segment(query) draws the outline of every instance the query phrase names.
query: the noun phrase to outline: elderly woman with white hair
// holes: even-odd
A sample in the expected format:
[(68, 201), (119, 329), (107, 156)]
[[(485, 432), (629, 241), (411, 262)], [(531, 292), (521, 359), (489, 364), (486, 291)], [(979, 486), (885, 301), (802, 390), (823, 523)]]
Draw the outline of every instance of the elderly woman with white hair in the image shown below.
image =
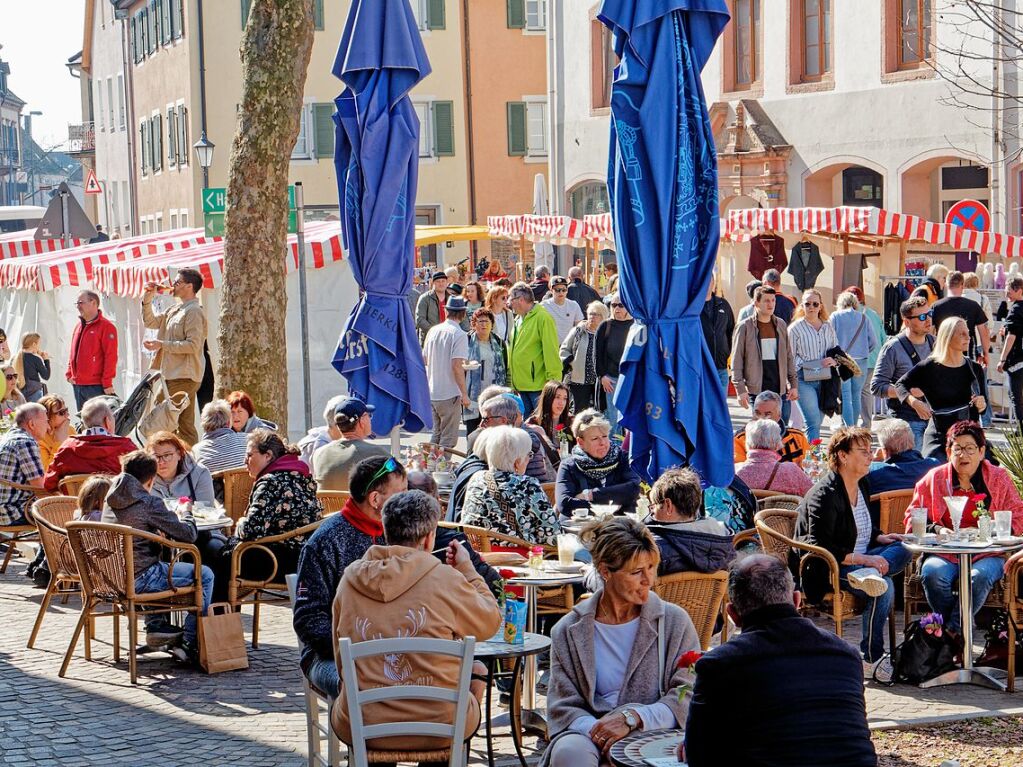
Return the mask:
[(243, 432), (235, 432), (231, 427), (231, 409), (226, 400), (214, 400), (203, 407), (200, 418), (203, 435), (192, 448), (192, 457), (199, 464), (207, 468), (211, 473), (244, 467), (247, 441), (247, 434)]
[(473, 475), (467, 485), (464, 504), (459, 519), (460, 523), (484, 528), (523, 539), (531, 543), (554, 545), (561, 530), (557, 516), (538, 480), (524, 474), (533, 447), (529, 435), (522, 430), (511, 426), (498, 426), (487, 429), (487, 438), (482, 448), (489, 468)]
[(591, 504), (616, 504), (622, 514), (634, 512), (640, 491), (640, 478), (631, 468), (628, 456), (610, 437), (611, 423), (596, 409), (588, 409), (576, 415), (572, 425), (577, 444), (559, 466), (556, 488), (556, 507), (562, 515), (571, 516), (576, 509), (590, 509)]
[(782, 462), (780, 452), (782, 445), (781, 428), (777, 422), (767, 419), (760, 419), (746, 423), (745, 431), (747, 455), (746, 461), (736, 465), (736, 475), (752, 490), (766, 490), (802, 496), (812, 488), (812, 482), (797, 464), (790, 462)]
[(878, 338), (872, 322), (861, 308), (859, 300), (853, 292), (842, 292), (836, 300), (837, 311), (830, 318), (839, 344), (849, 357), (853, 358), (861, 370), (858, 375), (842, 381), (842, 417), (845, 426), (854, 426), (859, 422), (862, 390), (866, 381), (867, 361), (870, 356), (879, 346)]

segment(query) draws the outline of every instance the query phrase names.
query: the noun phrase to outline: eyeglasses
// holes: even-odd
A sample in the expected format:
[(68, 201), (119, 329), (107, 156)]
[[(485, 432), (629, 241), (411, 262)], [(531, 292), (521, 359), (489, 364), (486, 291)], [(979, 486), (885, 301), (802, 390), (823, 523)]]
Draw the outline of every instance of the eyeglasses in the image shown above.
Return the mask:
[(820, 302), (813, 302), (807, 301), (803, 303), (803, 306), (809, 308), (817, 308), (821, 306)]
[(17, 374), (5, 374), (6, 381), (7, 380), (16, 380), (17, 376)]
[(957, 443), (953, 443), (951, 447), (951, 453), (958, 455), (964, 455), (971, 456), (975, 455), (979, 452), (980, 448), (974, 445), (961, 445)]
[(69, 411), (67, 407), (56, 411), (55, 411), (50, 415), (67, 417), (69, 415)]
[(366, 484), (367, 491), (378, 480), (393, 472), (397, 471), (399, 467), (397, 460), (393, 456), (388, 458), (382, 466), (377, 471)]
[(155, 454), (154, 453), (154, 457), (158, 463), (166, 463), (171, 461), (177, 458), (177, 452), (169, 452), (171, 453)]
[(922, 321), (926, 321), (932, 317), (933, 312), (929, 310), (917, 315), (911, 317), (911, 319)]
[(624, 308), (624, 304), (622, 303), (611, 303), (610, 306), (613, 309), (620, 308)]

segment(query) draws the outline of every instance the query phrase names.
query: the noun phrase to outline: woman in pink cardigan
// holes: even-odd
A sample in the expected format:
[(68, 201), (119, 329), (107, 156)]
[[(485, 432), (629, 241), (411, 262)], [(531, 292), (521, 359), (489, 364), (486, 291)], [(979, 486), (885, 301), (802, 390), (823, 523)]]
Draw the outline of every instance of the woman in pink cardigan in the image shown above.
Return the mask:
[[(943, 498), (951, 493), (969, 498), (961, 523), (962, 528), (978, 526), (973, 513), (980, 497), (990, 512), (998, 510), (1012, 510), (1012, 532), (1017, 535), (1023, 532), (1023, 502), (1007, 470), (990, 463), (985, 457), (986, 443), (983, 427), (972, 421), (961, 421), (954, 424), (947, 433), (946, 448), (949, 462), (930, 471), (916, 484), (913, 497), (906, 513), (905, 521), (907, 532), (911, 527), (910, 509), (923, 507), (929, 510), (928, 532), (951, 532), (952, 524), (949, 512)], [(959, 565), (953, 557), (927, 555), (921, 569), (922, 585), (929, 604), (933, 610), (942, 614), (948, 627), (956, 633), (961, 629), (959, 601), (952, 593), (952, 586), (958, 581)], [(997, 555), (981, 555), (973, 558), (972, 573), (972, 602), (974, 614), (980, 609), (992, 587), (1003, 575), (1005, 558)]]

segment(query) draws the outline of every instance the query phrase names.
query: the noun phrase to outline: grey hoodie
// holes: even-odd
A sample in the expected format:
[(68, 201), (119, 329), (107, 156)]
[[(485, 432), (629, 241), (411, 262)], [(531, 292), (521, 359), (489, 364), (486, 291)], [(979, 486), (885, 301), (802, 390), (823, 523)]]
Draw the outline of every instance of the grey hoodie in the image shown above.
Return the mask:
[[(161, 534), (173, 540), (192, 543), (197, 539), (197, 529), (190, 513), (181, 521), (174, 512), (167, 509), (162, 500), (149, 493), (137, 479), (130, 475), (122, 473), (116, 476), (107, 496), (101, 520), (104, 523), (121, 524), (150, 533)], [(160, 545), (136, 538), (134, 545), (135, 575), (140, 575), (159, 560)]]

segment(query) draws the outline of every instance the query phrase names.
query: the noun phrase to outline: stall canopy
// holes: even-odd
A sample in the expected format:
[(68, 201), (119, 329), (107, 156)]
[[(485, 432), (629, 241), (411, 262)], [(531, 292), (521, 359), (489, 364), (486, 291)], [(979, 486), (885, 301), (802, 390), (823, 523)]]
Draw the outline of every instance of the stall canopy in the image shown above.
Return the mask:
[(421, 225), (415, 227), (415, 247), (421, 247), (446, 242), (483, 240), (491, 237), (490, 227), (477, 225), (454, 226), (432, 225)]
[(586, 243), (583, 221), (566, 216), (553, 215), (543, 216), (525, 214), (520, 215), (488, 216), (488, 226), (491, 238), (516, 239), (523, 238), (531, 242), (542, 242), (557, 245), (569, 245), (582, 248)]
[[(64, 248), (64, 243), (61, 239), (38, 240), (34, 239), (34, 229), (2, 234), (0, 234), (0, 258), (4, 259), (58, 251)], [(77, 247), (83, 244), (83, 240), (71, 239), (72, 247)]]

